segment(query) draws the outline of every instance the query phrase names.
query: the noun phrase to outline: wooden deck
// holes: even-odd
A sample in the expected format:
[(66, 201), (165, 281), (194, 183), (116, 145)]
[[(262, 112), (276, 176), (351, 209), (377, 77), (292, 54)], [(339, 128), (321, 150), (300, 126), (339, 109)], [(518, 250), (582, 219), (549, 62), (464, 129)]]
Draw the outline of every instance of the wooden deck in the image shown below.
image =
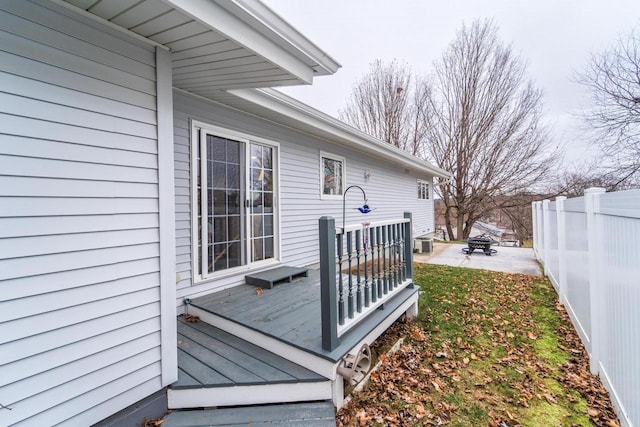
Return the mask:
[(182, 315), (178, 320), (178, 380), (169, 387), (168, 396), (170, 408), (193, 408), (214, 406), (243, 405), (300, 401), (322, 400), (331, 399), (331, 384), (330, 380), (314, 372), (242, 339), (227, 333), (202, 321), (189, 322)]
[(410, 299), (417, 296), (419, 287), (408, 287), (401, 290), (380, 309), (376, 310), (360, 323), (341, 337), (340, 345), (332, 352), (322, 350), (321, 338), (320, 274), (318, 270), (310, 269), (307, 277), (296, 278), (290, 283), (281, 283), (270, 289), (265, 289), (261, 292), (251, 285), (243, 285), (194, 299), (189, 303), (194, 307), (262, 334), (334, 363), (342, 358), (379, 325), (383, 323)]
[(196, 387), (213, 387), (284, 383), (312, 382), (325, 381), (326, 378), (257, 346), (200, 321), (193, 323), (186, 321), (182, 315), (178, 320), (178, 360), (179, 374), (178, 381), (171, 386), (174, 390)]
[(283, 427), (336, 427), (334, 408), (332, 402), (312, 402), (306, 403), (255, 406), (239, 408), (228, 408), (209, 410), (198, 410), (173, 412), (167, 416), (163, 423), (163, 427), (251, 426), (276, 425)]

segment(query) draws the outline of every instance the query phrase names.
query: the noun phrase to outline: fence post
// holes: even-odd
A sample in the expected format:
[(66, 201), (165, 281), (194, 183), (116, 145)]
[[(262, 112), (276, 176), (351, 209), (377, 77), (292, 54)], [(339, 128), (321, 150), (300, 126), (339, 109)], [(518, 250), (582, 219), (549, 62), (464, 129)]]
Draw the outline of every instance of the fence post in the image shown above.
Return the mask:
[(404, 212), (404, 218), (409, 220), (409, 222), (404, 224), (405, 228), (404, 250), (404, 254), (406, 265), (406, 277), (413, 279), (413, 250), (412, 227), (412, 212)]
[(561, 304), (565, 306), (567, 295), (567, 290), (568, 286), (567, 279), (567, 268), (566, 261), (567, 263), (566, 244), (566, 213), (564, 209), (565, 196), (559, 196), (555, 198), (556, 203), (557, 225), (558, 259), (559, 273), (558, 275), (559, 289), (559, 299)]
[(320, 263), (321, 291), (321, 319), (322, 341), (322, 348), (328, 351), (332, 351), (338, 346), (339, 342), (337, 331), (338, 322), (337, 303), (336, 274), (336, 235), (335, 222), (334, 218), (324, 216), (319, 219), (319, 241)]
[(542, 260), (544, 268), (544, 275), (548, 277), (549, 273), (549, 265), (548, 261), (550, 236), (549, 215), (549, 208), (550, 200), (546, 199), (542, 201), (542, 216), (543, 228), (542, 232), (543, 236)]
[(601, 230), (598, 230), (598, 225), (596, 214), (599, 207), (599, 196), (606, 191), (604, 188), (593, 187), (586, 190), (584, 196), (586, 217), (587, 221), (589, 286), (590, 306), (591, 328), (591, 344), (590, 369), (593, 374), (599, 374), (599, 363), (601, 356), (602, 337), (601, 332), (603, 330), (605, 318), (602, 314), (602, 310), (600, 305), (603, 301), (600, 287), (602, 286), (600, 272), (602, 259), (600, 249), (603, 243), (601, 240)]

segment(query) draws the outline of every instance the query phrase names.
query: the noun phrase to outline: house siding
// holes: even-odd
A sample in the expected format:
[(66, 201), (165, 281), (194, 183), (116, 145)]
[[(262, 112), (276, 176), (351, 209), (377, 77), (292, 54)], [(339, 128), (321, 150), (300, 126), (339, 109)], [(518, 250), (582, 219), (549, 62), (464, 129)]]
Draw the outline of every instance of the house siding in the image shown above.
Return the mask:
[(90, 425), (161, 389), (161, 350), (158, 168), (155, 49), (47, 1), (0, 1), (0, 202), (0, 403), (13, 409), (0, 412), (0, 425)]
[[(414, 234), (422, 234), (434, 230), (433, 197), (428, 200), (417, 200), (417, 178), (431, 182), (431, 176), (420, 176), (401, 167), (394, 167), (381, 160), (344, 147), (241, 112), (176, 91), (174, 95), (174, 123), (176, 202), (176, 241), (178, 288), (178, 304), (182, 304), (182, 298), (197, 296), (243, 283), (244, 274), (226, 277), (200, 284), (194, 284), (191, 268), (190, 133), (190, 119), (196, 120), (280, 143), (280, 183), (281, 261), (291, 265), (302, 266), (318, 262), (318, 247), (317, 222), (319, 217), (326, 215), (336, 218), (336, 225), (341, 226), (342, 200), (321, 200), (320, 195), (320, 151), (328, 152), (345, 158), (346, 185), (361, 185), (365, 190), (374, 211), (365, 217), (352, 208), (362, 205), (362, 194), (357, 190), (351, 190), (347, 196), (347, 224), (364, 220), (371, 221), (402, 217), (404, 211), (412, 211)], [(371, 172), (370, 180), (365, 183), (364, 174), (365, 169)]]

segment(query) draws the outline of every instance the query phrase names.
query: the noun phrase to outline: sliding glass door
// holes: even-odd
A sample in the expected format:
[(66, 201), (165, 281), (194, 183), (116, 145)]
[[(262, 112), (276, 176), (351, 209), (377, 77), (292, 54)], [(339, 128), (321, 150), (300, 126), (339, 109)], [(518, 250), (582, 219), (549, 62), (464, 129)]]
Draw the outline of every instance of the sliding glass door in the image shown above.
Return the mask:
[(247, 140), (223, 137), (208, 129), (200, 127), (194, 130), (195, 177), (194, 182), (196, 204), (194, 208), (197, 225), (197, 270), (199, 280), (205, 280), (221, 272), (275, 259), (277, 255), (276, 213), (277, 189), (275, 184), (277, 148), (273, 145)]

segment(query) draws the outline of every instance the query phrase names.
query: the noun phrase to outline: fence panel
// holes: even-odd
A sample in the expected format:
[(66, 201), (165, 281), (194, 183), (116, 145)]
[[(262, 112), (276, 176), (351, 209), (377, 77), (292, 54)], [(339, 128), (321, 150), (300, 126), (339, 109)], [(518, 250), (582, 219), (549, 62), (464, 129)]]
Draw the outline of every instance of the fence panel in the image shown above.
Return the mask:
[(596, 208), (596, 223), (601, 230), (602, 257), (599, 299), (600, 306), (598, 310), (602, 317), (600, 321), (602, 342), (599, 346), (599, 371), (602, 379), (615, 391), (623, 405), (629, 419), (634, 420), (636, 425), (640, 423), (640, 335), (640, 254), (639, 250), (640, 234), (640, 189), (634, 198), (629, 194), (603, 194), (600, 198), (600, 204)]
[(587, 222), (584, 201), (584, 197), (565, 200), (566, 232), (566, 252), (567, 284), (566, 307), (587, 349), (591, 354), (591, 327), (590, 304), (589, 278), (587, 266), (588, 262), (588, 245)]
[(548, 232), (544, 236), (548, 239), (545, 243), (545, 272), (550, 279), (557, 291), (559, 291), (559, 264), (558, 241), (558, 228), (556, 206), (556, 202), (552, 202), (548, 204), (548, 224), (547, 222)]
[[(554, 285), (591, 357), (592, 372), (599, 374), (615, 405), (622, 425), (627, 426), (640, 426), (640, 320), (640, 244), (640, 190), (635, 190), (605, 194), (603, 189), (590, 189), (585, 192), (585, 197), (570, 199), (557, 203), (546, 201), (533, 203), (534, 246), (537, 258), (545, 265), (545, 271)], [(563, 218), (559, 225), (557, 218)]]

